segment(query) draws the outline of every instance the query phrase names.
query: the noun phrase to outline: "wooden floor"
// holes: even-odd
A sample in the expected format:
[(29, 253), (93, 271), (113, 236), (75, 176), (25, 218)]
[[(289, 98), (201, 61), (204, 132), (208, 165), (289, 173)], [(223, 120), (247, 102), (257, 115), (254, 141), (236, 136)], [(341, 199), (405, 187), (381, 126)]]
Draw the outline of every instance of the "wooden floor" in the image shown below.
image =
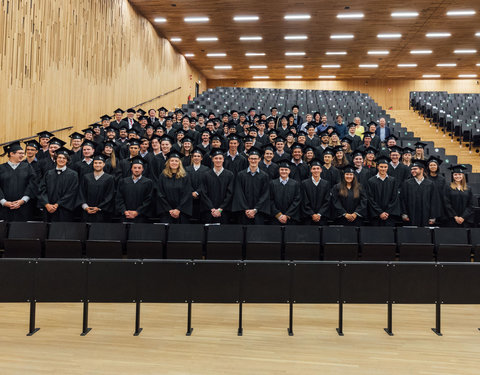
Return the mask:
[(142, 305), (142, 333), (137, 338), (133, 336), (134, 304), (91, 304), (90, 325), (93, 329), (86, 337), (80, 337), (82, 307), (78, 304), (37, 304), (37, 326), (41, 328), (33, 337), (26, 337), (28, 322), (28, 306), (24, 304), (0, 304), (0, 374), (113, 374), (394, 374), (478, 374), (480, 369), (480, 306), (442, 306), (444, 336), (438, 337), (430, 329), (434, 323), (434, 306), (420, 305), (406, 306), (394, 306), (394, 337), (389, 337), (383, 330), (386, 322), (386, 307), (381, 305), (346, 305), (344, 309), (344, 338), (336, 335), (338, 309), (335, 305), (296, 305), (294, 313), (294, 337), (287, 336), (288, 305), (244, 305), (244, 337), (236, 336), (238, 306), (234, 305), (193, 305), (193, 335), (186, 338), (186, 305)]

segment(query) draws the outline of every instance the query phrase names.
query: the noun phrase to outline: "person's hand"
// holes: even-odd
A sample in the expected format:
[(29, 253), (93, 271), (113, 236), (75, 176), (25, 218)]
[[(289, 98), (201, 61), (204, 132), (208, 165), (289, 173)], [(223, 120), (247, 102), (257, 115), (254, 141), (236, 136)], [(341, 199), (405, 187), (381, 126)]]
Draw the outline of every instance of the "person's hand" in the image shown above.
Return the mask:
[(287, 224), (286, 223), (288, 219), (289, 218), (285, 215), (281, 215), (278, 219), (279, 222), (283, 224)]
[(177, 209), (173, 209), (169, 211), (170, 214), (174, 219), (178, 219), (180, 215), (180, 211)]
[(389, 216), (388, 213), (384, 212), (383, 213), (379, 215), (380, 219), (385, 220), (387, 220)]
[(6, 202), (5, 202), (3, 206), (9, 208), (11, 208), (13, 204), (13, 202), (8, 201)]
[(246, 216), (250, 219), (253, 219), (255, 216), (255, 210), (251, 209), (252, 210), (246, 210), (245, 212)]
[(192, 192), (192, 196), (195, 200), (196, 199), (199, 197), (199, 194), (196, 192)]
[(410, 221), (409, 217), (406, 215), (402, 215), (402, 220), (406, 222)]
[(56, 209), (55, 205), (50, 204), (46, 204), (45, 207), (50, 214), (51, 212), (51, 214), (55, 212), (57, 208)]
[(124, 212), (124, 214), (127, 219), (131, 219), (131, 211), (128, 211), (128, 210)]
[(312, 220), (315, 222), (319, 222), (321, 218), (321, 215), (319, 214), (316, 214), (312, 215)]
[(429, 219), (428, 224), (431, 225), (435, 224), (435, 219)]
[(454, 218), (457, 224), (461, 225), (462, 223), (463, 225), (464, 219), (462, 217), (456, 216)]
[(130, 211), (130, 218), (133, 219), (137, 217), (139, 215), (137, 211)]

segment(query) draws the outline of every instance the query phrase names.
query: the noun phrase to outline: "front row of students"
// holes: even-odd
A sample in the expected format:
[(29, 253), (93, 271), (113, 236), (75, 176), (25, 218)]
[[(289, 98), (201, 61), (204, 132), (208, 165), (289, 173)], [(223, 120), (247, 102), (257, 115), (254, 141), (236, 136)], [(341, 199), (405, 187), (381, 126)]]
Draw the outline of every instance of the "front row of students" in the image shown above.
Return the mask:
[(248, 154), (248, 167), (235, 175), (224, 167), (225, 155), (221, 149), (211, 150), (212, 169), (202, 165), (202, 152), (193, 152), (192, 165), (184, 169), (179, 152), (173, 151), (167, 155), (165, 166), (158, 179), (154, 181), (144, 176), (147, 161), (140, 156), (130, 159), (130, 175), (122, 178), (116, 183), (114, 177), (104, 172), (106, 158), (100, 154), (93, 158), (93, 173), (87, 173), (79, 178), (77, 172), (67, 167), (71, 151), (61, 148), (55, 151), (55, 167), (38, 180), (31, 165), (23, 160), (25, 153), (19, 144), (11, 144), (6, 150), (10, 161), (0, 165), (0, 190), (1, 218), (8, 221), (32, 220), (35, 205), (42, 209), (47, 221), (73, 221), (78, 217), (77, 210), (81, 209), (81, 219), (88, 222), (105, 222), (119, 215), (123, 221), (144, 222), (151, 218), (170, 223), (188, 223), (193, 220), (207, 223), (276, 224), (280, 225), (299, 224), (324, 225), (332, 222), (345, 225), (362, 225), (366, 222), (378, 226), (411, 225), (418, 226), (437, 225), (472, 226), (474, 215), (472, 190), (466, 185), (463, 165), (452, 167), (453, 182), (440, 188), (425, 174), (426, 161), (414, 160), (411, 166), (411, 177), (398, 185), (396, 179), (388, 174), (391, 159), (380, 155), (376, 160), (377, 174), (367, 179), (361, 184), (357, 178), (357, 169), (350, 165), (343, 167), (339, 183), (332, 186), (322, 175), (323, 162), (315, 158), (309, 163), (309, 175), (300, 182), (291, 176), (294, 165), (291, 160), (279, 160), (278, 165), (279, 178), (273, 179), (259, 167), (263, 152), (252, 146)]

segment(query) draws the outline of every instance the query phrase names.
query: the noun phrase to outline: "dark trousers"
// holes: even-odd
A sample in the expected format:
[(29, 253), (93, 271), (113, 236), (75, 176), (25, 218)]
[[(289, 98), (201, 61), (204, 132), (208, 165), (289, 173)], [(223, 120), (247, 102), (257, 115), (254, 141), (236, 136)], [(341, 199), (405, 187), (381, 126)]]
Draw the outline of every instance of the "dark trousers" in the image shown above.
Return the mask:
[(257, 212), (257, 213), (253, 219), (250, 219), (246, 216), (244, 212), (241, 212), (240, 215), (239, 220), (239, 224), (246, 225), (264, 225), (265, 223), (265, 217), (266, 216), (261, 213)]
[(174, 219), (169, 213), (164, 214), (160, 215), (160, 221), (164, 223), (175, 224), (189, 224), (190, 222), (189, 217), (186, 215), (182, 213), (180, 213), (180, 215), (178, 219)]
[(220, 217), (217, 218), (212, 216), (210, 212), (203, 212), (201, 216), (202, 223), (212, 224), (215, 223), (224, 224), (228, 224), (230, 220), (230, 215), (227, 211), (223, 211)]

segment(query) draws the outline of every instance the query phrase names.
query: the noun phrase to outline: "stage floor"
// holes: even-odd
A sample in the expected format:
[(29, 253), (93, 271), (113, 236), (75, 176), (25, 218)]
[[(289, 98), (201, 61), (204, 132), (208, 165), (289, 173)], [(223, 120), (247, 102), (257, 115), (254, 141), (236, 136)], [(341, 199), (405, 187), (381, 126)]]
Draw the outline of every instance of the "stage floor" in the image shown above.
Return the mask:
[(93, 330), (86, 336), (81, 338), (82, 304), (37, 304), (37, 327), (41, 328), (33, 337), (27, 337), (29, 310), (28, 304), (0, 304), (0, 374), (70, 374), (209, 374), (401, 374), (479, 374), (480, 363), (480, 306), (442, 306), (442, 329), (444, 336), (438, 337), (431, 330), (435, 322), (435, 307), (431, 305), (400, 305), (393, 308), (393, 337), (389, 337), (383, 329), (386, 325), (386, 305), (344, 305), (344, 338), (336, 334), (338, 308), (334, 305), (294, 305), (294, 337), (287, 336), (288, 305), (244, 305), (244, 336), (237, 337), (238, 305), (193, 305), (193, 335), (185, 337), (187, 304), (143, 304), (141, 324), (143, 330), (139, 337), (133, 337), (135, 304), (90, 304), (90, 326)]

